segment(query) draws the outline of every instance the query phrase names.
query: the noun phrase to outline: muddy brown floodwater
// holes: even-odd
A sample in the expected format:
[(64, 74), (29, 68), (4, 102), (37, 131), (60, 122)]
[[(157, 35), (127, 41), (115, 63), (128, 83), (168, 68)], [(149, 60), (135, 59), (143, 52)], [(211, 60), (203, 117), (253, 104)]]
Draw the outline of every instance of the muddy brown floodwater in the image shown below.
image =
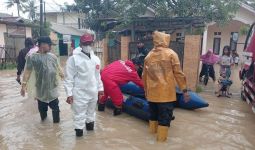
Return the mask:
[(58, 124), (53, 124), (50, 110), (47, 120), (41, 123), (37, 108), (37, 104), (33, 99), (21, 97), (19, 93), (20, 87), (15, 80), (15, 71), (0, 71), (0, 149), (3, 150), (42, 150), (46, 149), (51, 150), (81, 150), (85, 149), (90, 150), (148, 150), (152, 149), (163, 150), (203, 150), (207, 149), (212, 150), (217, 150), (221, 149), (226, 150), (255, 150), (255, 117), (250, 108), (245, 102), (241, 101), (238, 94), (239, 84), (234, 85), (233, 91), (234, 95), (232, 99), (224, 98), (217, 98), (213, 95), (212, 82), (205, 88), (205, 92), (199, 94), (206, 99), (210, 104), (208, 108), (192, 111), (180, 109), (175, 109), (174, 113), (176, 118), (172, 123), (169, 132), (168, 142), (164, 143), (157, 143), (154, 135), (148, 133), (148, 127), (147, 123), (126, 114), (116, 117), (112, 117), (112, 111), (108, 109), (104, 112), (96, 112), (96, 124), (94, 132), (88, 132), (81, 138), (76, 138), (73, 128), (72, 114), (70, 106), (65, 103), (65, 94), (62, 86), (60, 90), (61, 94), (60, 100), (61, 116), (61, 122)]

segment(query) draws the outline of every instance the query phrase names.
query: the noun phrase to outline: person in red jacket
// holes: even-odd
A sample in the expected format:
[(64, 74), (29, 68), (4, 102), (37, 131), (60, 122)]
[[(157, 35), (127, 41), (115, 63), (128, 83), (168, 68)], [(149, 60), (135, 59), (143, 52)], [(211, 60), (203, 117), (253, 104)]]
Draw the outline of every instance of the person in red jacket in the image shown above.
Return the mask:
[(137, 71), (137, 70), (139, 63), (137, 60), (133, 59), (132, 61), (127, 60), (127, 61), (118, 60), (110, 64), (103, 69), (101, 73), (101, 78), (104, 85), (104, 96), (100, 98), (99, 97), (98, 111), (104, 111), (105, 107), (105, 102), (107, 101), (108, 97), (110, 97), (115, 107), (113, 113), (114, 116), (120, 115), (122, 112), (123, 95), (119, 87), (120, 86), (126, 84), (131, 81), (142, 88), (144, 87), (142, 81), (139, 77)]

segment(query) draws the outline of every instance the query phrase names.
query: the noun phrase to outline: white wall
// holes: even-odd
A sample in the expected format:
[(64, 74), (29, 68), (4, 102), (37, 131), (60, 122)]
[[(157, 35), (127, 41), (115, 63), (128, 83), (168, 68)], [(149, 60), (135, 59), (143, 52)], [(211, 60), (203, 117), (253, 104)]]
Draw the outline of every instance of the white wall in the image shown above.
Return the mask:
[(46, 21), (49, 22), (57, 23), (57, 14), (55, 13), (47, 13), (46, 16)]
[(57, 23), (62, 24), (68, 25), (71, 26), (78, 28), (78, 22), (79, 14), (77, 13), (58, 13), (57, 16)]
[(61, 13), (63, 12), (55, 12), (53, 13), (47, 13), (46, 16), (46, 20), (49, 22), (60, 24), (64, 24), (65, 22), (65, 25), (72, 26), (76, 28), (78, 28), (78, 18), (85, 18), (85, 14), (78, 13), (74, 12), (68, 13), (70, 12)]
[[(230, 45), (230, 42), (231, 32), (239, 32), (242, 25), (246, 25), (245, 24), (239, 21), (232, 20), (228, 25), (221, 27), (217, 24), (212, 25), (208, 27), (208, 31), (207, 44), (207, 49), (212, 48), (213, 48), (214, 37), (214, 32), (221, 32), (221, 36), (218, 36), (221, 38), (220, 51), (220, 55), (222, 52), (222, 50), (225, 45)], [(238, 43), (244, 43), (246, 38), (246, 36), (244, 35), (240, 35), (240, 32), (239, 35)], [(244, 44), (238, 44), (237, 46), (237, 50), (239, 53), (243, 51)]]
[[(235, 15), (235, 16), (231, 22), (230, 22), (226, 25), (222, 27), (221, 27), (217, 24), (210, 23), (208, 27), (208, 35), (207, 40), (206, 49), (213, 48), (214, 32), (221, 32), (221, 51), (219, 52), (222, 52), (222, 48), (226, 45), (229, 45), (230, 43), (231, 32), (239, 32), (242, 25), (251, 25), (254, 21), (255, 23), (255, 11), (253, 10), (249, 10), (249, 8), (244, 8), (247, 6), (241, 6)], [(246, 38), (246, 35), (240, 35), (240, 32), (239, 34), (239, 38), (238, 43), (244, 43)], [(244, 44), (238, 44), (237, 46), (237, 50), (240, 54), (243, 50)]]
[(28, 37), (32, 37), (32, 31), (31, 27), (26, 27), (26, 39)]
[(6, 24), (0, 24), (0, 45), (5, 45), (4, 34), (6, 31), (7, 33), (6, 29), (7, 31), (6, 26)]

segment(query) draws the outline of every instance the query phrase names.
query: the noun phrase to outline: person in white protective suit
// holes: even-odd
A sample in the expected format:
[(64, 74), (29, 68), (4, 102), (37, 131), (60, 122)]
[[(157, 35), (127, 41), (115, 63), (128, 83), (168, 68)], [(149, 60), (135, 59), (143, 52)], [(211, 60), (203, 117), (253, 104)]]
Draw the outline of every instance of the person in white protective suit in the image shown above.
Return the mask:
[(71, 105), (74, 115), (74, 124), (75, 128), (76, 136), (79, 137), (83, 136), (83, 130), (86, 124), (86, 130), (89, 131), (94, 130), (95, 110), (98, 98), (103, 96), (103, 85), (101, 80), (100, 71), (100, 59), (94, 54), (92, 46), (94, 41), (94, 37), (92, 33), (89, 32), (80, 37), (80, 47), (74, 50), (73, 54), (67, 61), (65, 73), (65, 79), (64, 86), (68, 97), (67, 98), (66, 102)]

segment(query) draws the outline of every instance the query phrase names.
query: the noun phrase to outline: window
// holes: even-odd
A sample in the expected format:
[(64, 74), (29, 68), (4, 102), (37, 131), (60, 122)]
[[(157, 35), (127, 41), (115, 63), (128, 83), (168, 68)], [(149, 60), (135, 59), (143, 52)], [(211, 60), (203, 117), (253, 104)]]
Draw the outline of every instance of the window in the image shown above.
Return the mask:
[(214, 36), (221, 36), (221, 32), (214, 32)]
[(232, 51), (236, 51), (237, 47), (238, 37), (238, 35), (239, 37), (238, 32), (231, 32), (230, 41), (230, 47)]
[(177, 38), (178, 36), (182, 36), (182, 33), (176, 33)]
[(184, 36), (183, 33), (176, 33), (176, 40), (177, 42), (182, 41), (184, 40)]

